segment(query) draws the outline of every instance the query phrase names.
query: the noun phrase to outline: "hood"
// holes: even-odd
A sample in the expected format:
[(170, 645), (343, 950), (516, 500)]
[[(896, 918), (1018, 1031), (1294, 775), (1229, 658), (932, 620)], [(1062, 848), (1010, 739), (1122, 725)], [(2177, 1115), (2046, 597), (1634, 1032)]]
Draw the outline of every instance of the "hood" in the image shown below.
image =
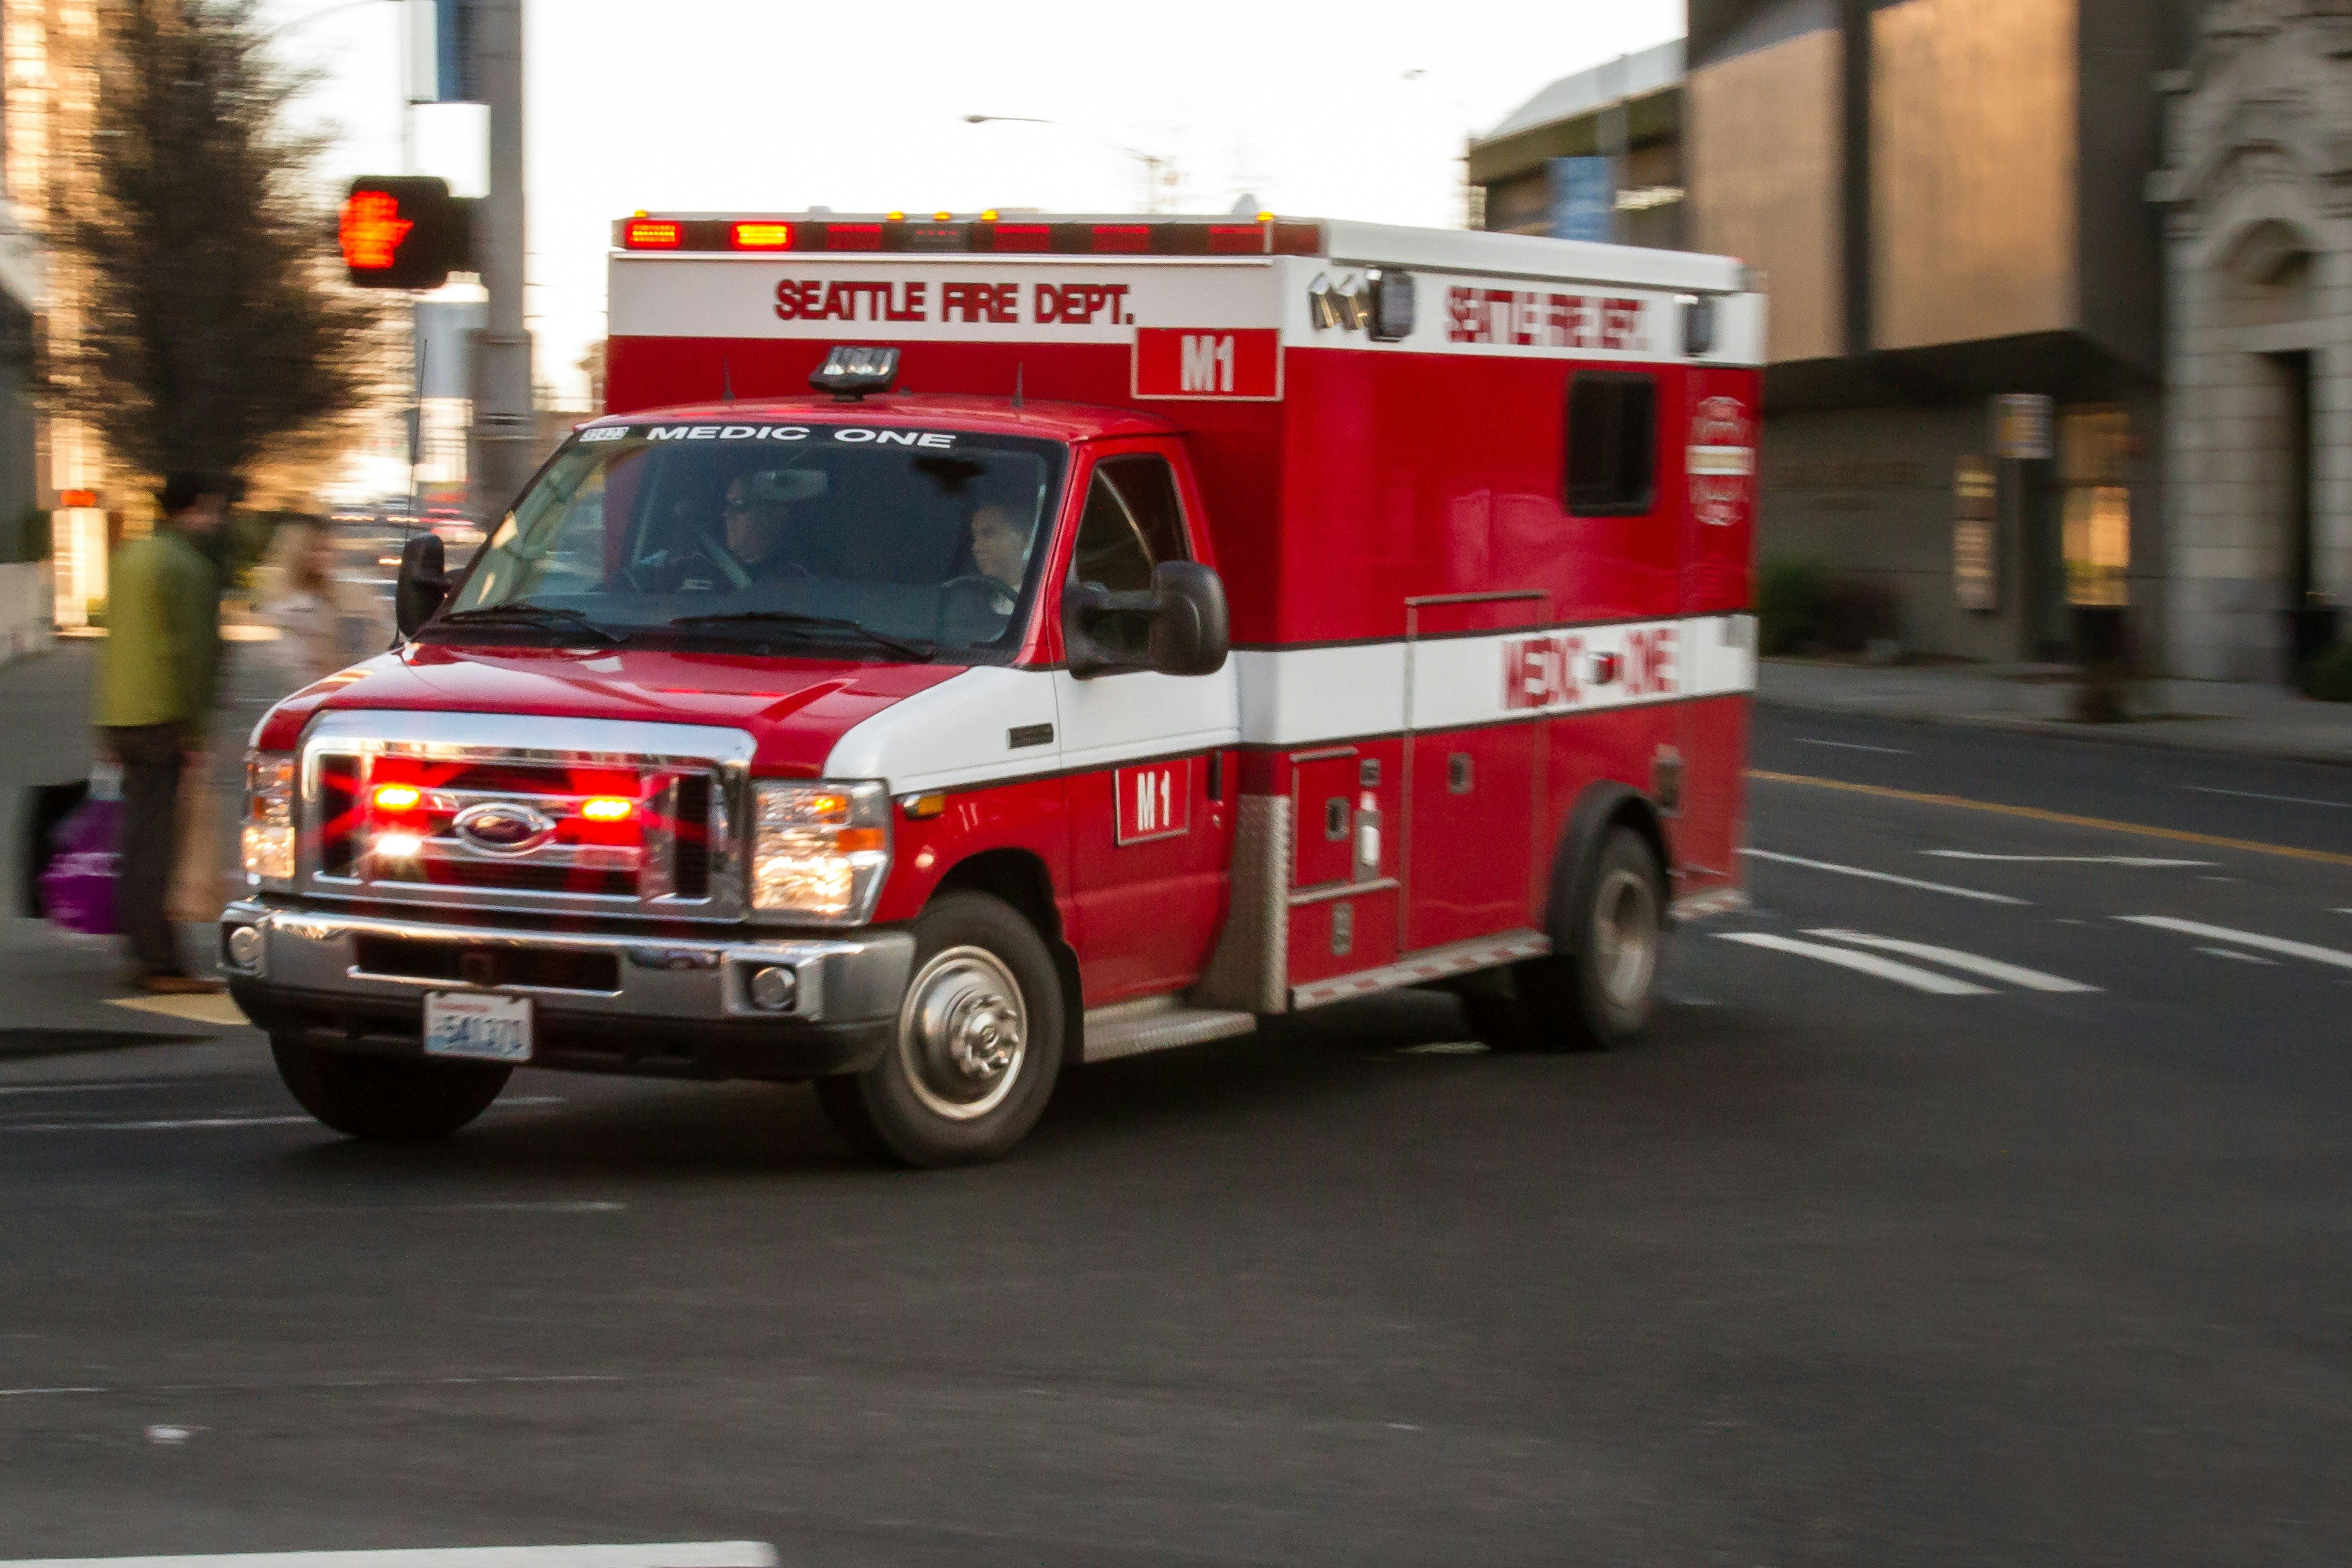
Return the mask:
[(253, 744), (268, 750), (292, 750), (311, 716), (325, 710), (388, 710), (513, 714), (713, 725), (746, 731), (756, 742), (754, 771), (773, 776), (818, 776), (835, 741), (858, 721), (961, 673), (961, 666), (869, 663), (627, 648), (593, 650), (410, 644), (327, 678), (281, 700), (257, 727)]

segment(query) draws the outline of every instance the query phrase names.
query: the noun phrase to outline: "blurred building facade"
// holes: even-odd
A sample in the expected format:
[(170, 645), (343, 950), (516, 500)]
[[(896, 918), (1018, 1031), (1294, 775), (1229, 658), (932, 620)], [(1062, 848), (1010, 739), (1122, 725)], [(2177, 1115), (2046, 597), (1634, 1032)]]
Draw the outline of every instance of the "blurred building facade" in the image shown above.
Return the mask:
[(62, 594), (51, 559), (58, 540), (93, 539), (102, 577), (106, 527), (103, 510), (96, 506), (71, 512), (56, 510), (58, 487), (91, 488), (74, 431), (59, 438), (39, 414), (35, 394), (37, 344), (47, 328), (53, 281), (36, 237), (47, 200), (47, 153), (64, 113), (51, 36), (74, 21), (55, 0), (0, 0), (0, 660), (47, 644)]
[(2179, 611), (2183, 555), (2168, 535), (2164, 233), (2147, 184), (2162, 163), (2163, 73), (2188, 62), (2201, 0), (1691, 0), (1679, 76), (1621, 100), (1578, 103), (1556, 83), (1553, 118), (1537, 125), (1544, 96), (1471, 148), (1473, 175), (1488, 175), (1488, 226), (1512, 226), (1504, 152), (1547, 137), (1558, 147), (1605, 137), (1576, 123), (1610, 114), (1653, 130), (1646, 155), (1675, 167), (1685, 194), (1671, 243), (1742, 258), (1759, 269), (1770, 296), (1759, 549), (1767, 565), (1811, 560), (1860, 583), (1894, 615), (1906, 649), (1996, 660), (2072, 656), (2087, 616), (2124, 623), (2143, 663), (2202, 671)]
[(2206, 11), (2187, 59), (2161, 83), (2168, 106), (2166, 165), (2150, 185), (2164, 216), (2169, 283), (2169, 483), (2176, 525), (2170, 626), (2175, 660), (2188, 675), (2262, 679), (2337, 632), (2336, 606), (2352, 599), (2352, 5), (2342, 0), (2229, 0)]

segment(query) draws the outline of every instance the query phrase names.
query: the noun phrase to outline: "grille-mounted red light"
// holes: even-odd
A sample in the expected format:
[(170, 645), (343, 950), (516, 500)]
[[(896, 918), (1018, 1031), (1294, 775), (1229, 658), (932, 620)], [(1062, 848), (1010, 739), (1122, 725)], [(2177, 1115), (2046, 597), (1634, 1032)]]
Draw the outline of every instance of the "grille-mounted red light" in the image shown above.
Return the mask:
[(683, 237), (681, 226), (674, 221), (645, 219), (631, 219), (625, 226), (624, 245), (628, 249), (676, 249), (681, 246)]
[(399, 782), (378, 785), (373, 793), (373, 801), (377, 811), (388, 814), (404, 813), (415, 808), (422, 800), (422, 792), (415, 786)]

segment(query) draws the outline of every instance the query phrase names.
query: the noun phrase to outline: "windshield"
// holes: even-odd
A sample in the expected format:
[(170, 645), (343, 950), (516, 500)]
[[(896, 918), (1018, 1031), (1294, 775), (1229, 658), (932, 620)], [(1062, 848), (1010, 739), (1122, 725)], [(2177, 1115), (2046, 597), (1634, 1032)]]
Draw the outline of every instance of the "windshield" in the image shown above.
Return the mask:
[(601, 426), (583, 432), (551, 462), (482, 550), (432, 631), (453, 636), (473, 620), (506, 635), (536, 623), (565, 640), (601, 631), (611, 640), (683, 637), (746, 642), (816, 641), (867, 657), (954, 657), (975, 662), (1007, 662), (1016, 652), (1044, 554), (1065, 453), (1052, 441), (875, 426), (748, 424)]

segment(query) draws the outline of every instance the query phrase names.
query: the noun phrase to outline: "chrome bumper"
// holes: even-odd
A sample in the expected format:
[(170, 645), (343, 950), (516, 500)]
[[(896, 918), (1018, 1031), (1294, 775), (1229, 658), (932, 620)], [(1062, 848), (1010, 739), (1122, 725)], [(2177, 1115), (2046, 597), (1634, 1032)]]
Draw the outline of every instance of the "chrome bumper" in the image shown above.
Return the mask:
[[(534, 931), (281, 909), (240, 900), (221, 915), (221, 966), (230, 976), (284, 990), (354, 1001), (414, 1004), (426, 991), (467, 989), (465, 980), (371, 972), (360, 965), (357, 946), (362, 937), (452, 945), (491, 955), (503, 949), (611, 956), (614, 984), (610, 990), (501, 983), (488, 989), (538, 997), (570, 1016), (655, 1022), (794, 1021), (806, 1024), (851, 1024), (895, 1017), (909, 978), (915, 942), (904, 931), (864, 933), (835, 939), (745, 941)], [(749, 980), (770, 967), (787, 969), (796, 979), (790, 1005), (771, 1009), (754, 1005)], [(244, 927), (260, 932), (260, 951), (244, 964), (233, 959), (231, 935)]]

